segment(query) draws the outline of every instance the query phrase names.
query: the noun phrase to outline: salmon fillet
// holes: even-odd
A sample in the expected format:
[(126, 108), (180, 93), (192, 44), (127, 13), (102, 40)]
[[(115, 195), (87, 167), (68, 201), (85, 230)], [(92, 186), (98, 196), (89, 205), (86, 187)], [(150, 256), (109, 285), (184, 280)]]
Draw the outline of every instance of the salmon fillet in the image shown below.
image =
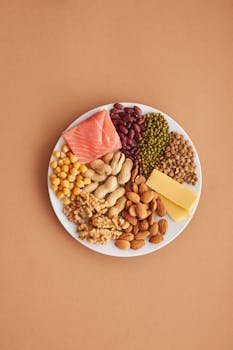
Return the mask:
[(109, 111), (103, 110), (98, 112), (86, 120), (69, 130), (64, 132), (63, 135), (66, 142), (70, 148), (72, 152), (78, 156), (80, 163), (88, 163), (93, 160), (97, 159), (108, 153), (116, 151), (122, 147), (120, 139), (118, 134), (110, 118)]

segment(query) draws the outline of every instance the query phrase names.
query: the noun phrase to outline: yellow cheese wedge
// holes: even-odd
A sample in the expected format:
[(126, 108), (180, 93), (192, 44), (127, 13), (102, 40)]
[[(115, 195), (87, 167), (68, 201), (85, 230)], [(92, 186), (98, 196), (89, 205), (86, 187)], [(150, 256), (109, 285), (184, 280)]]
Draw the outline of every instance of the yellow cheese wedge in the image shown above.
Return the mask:
[(151, 174), (147, 181), (147, 185), (160, 194), (161, 194), (166, 198), (185, 209), (189, 212), (191, 211), (198, 197), (197, 194), (184, 186), (158, 170), (154, 169)]
[(159, 193), (159, 197), (164, 205), (166, 209), (167, 213), (170, 217), (170, 218), (176, 222), (179, 222), (185, 219), (189, 214), (188, 210), (185, 209), (177, 205), (160, 194)]

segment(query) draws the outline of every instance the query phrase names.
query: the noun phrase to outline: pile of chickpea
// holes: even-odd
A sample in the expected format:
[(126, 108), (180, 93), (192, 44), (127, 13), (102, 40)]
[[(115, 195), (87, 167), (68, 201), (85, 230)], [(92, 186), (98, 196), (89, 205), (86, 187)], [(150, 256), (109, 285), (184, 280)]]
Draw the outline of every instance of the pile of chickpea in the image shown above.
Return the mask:
[(72, 153), (67, 145), (63, 145), (60, 151), (54, 151), (53, 156), (57, 159), (49, 163), (54, 173), (50, 177), (51, 184), (51, 188), (56, 192), (56, 196), (63, 201), (64, 204), (70, 204), (71, 200), (75, 200), (76, 196), (80, 194), (82, 188), (91, 183), (91, 178), (84, 178), (82, 175), (87, 171), (87, 167), (79, 162), (77, 156)]

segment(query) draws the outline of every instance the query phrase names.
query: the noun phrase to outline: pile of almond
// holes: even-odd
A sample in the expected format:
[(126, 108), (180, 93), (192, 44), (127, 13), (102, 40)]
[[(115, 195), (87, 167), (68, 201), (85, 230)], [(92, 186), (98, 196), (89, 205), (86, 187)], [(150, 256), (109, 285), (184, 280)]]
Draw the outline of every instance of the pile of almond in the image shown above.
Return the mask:
[(115, 242), (116, 246), (121, 249), (141, 249), (145, 244), (145, 240), (148, 236), (150, 243), (160, 243), (163, 239), (163, 235), (167, 232), (168, 224), (167, 219), (161, 219), (157, 222), (154, 221), (157, 214), (161, 218), (166, 215), (166, 210), (158, 195), (155, 191), (150, 190), (146, 184), (146, 180), (144, 176), (138, 174), (138, 167), (135, 167), (132, 172), (131, 179), (125, 187), (126, 191), (125, 195), (127, 199), (122, 215), (126, 221), (128, 221), (130, 225), (125, 229), (121, 235)]

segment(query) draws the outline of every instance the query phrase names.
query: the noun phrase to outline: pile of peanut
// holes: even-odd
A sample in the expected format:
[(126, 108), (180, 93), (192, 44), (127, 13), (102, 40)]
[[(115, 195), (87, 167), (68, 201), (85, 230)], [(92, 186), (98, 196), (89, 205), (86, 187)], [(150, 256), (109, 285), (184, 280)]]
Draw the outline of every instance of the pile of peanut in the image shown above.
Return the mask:
[(126, 192), (125, 195), (127, 199), (122, 215), (126, 221), (128, 221), (130, 225), (126, 228), (122, 230), (123, 232), (119, 238), (115, 242), (116, 246), (121, 249), (141, 249), (145, 244), (145, 239), (149, 237), (149, 242), (154, 243), (159, 243), (164, 239), (163, 235), (167, 232), (168, 224), (167, 219), (161, 219), (155, 222), (156, 215), (162, 217), (166, 215), (166, 210), (158, 195), (155, 191), (150, 190), (146, 184), (146, 180), (144, 176), (138, 174), (138, 167), (136, 166), (133, 170), (131, 176), (131, 181), (127, 183), (125, 188)]

